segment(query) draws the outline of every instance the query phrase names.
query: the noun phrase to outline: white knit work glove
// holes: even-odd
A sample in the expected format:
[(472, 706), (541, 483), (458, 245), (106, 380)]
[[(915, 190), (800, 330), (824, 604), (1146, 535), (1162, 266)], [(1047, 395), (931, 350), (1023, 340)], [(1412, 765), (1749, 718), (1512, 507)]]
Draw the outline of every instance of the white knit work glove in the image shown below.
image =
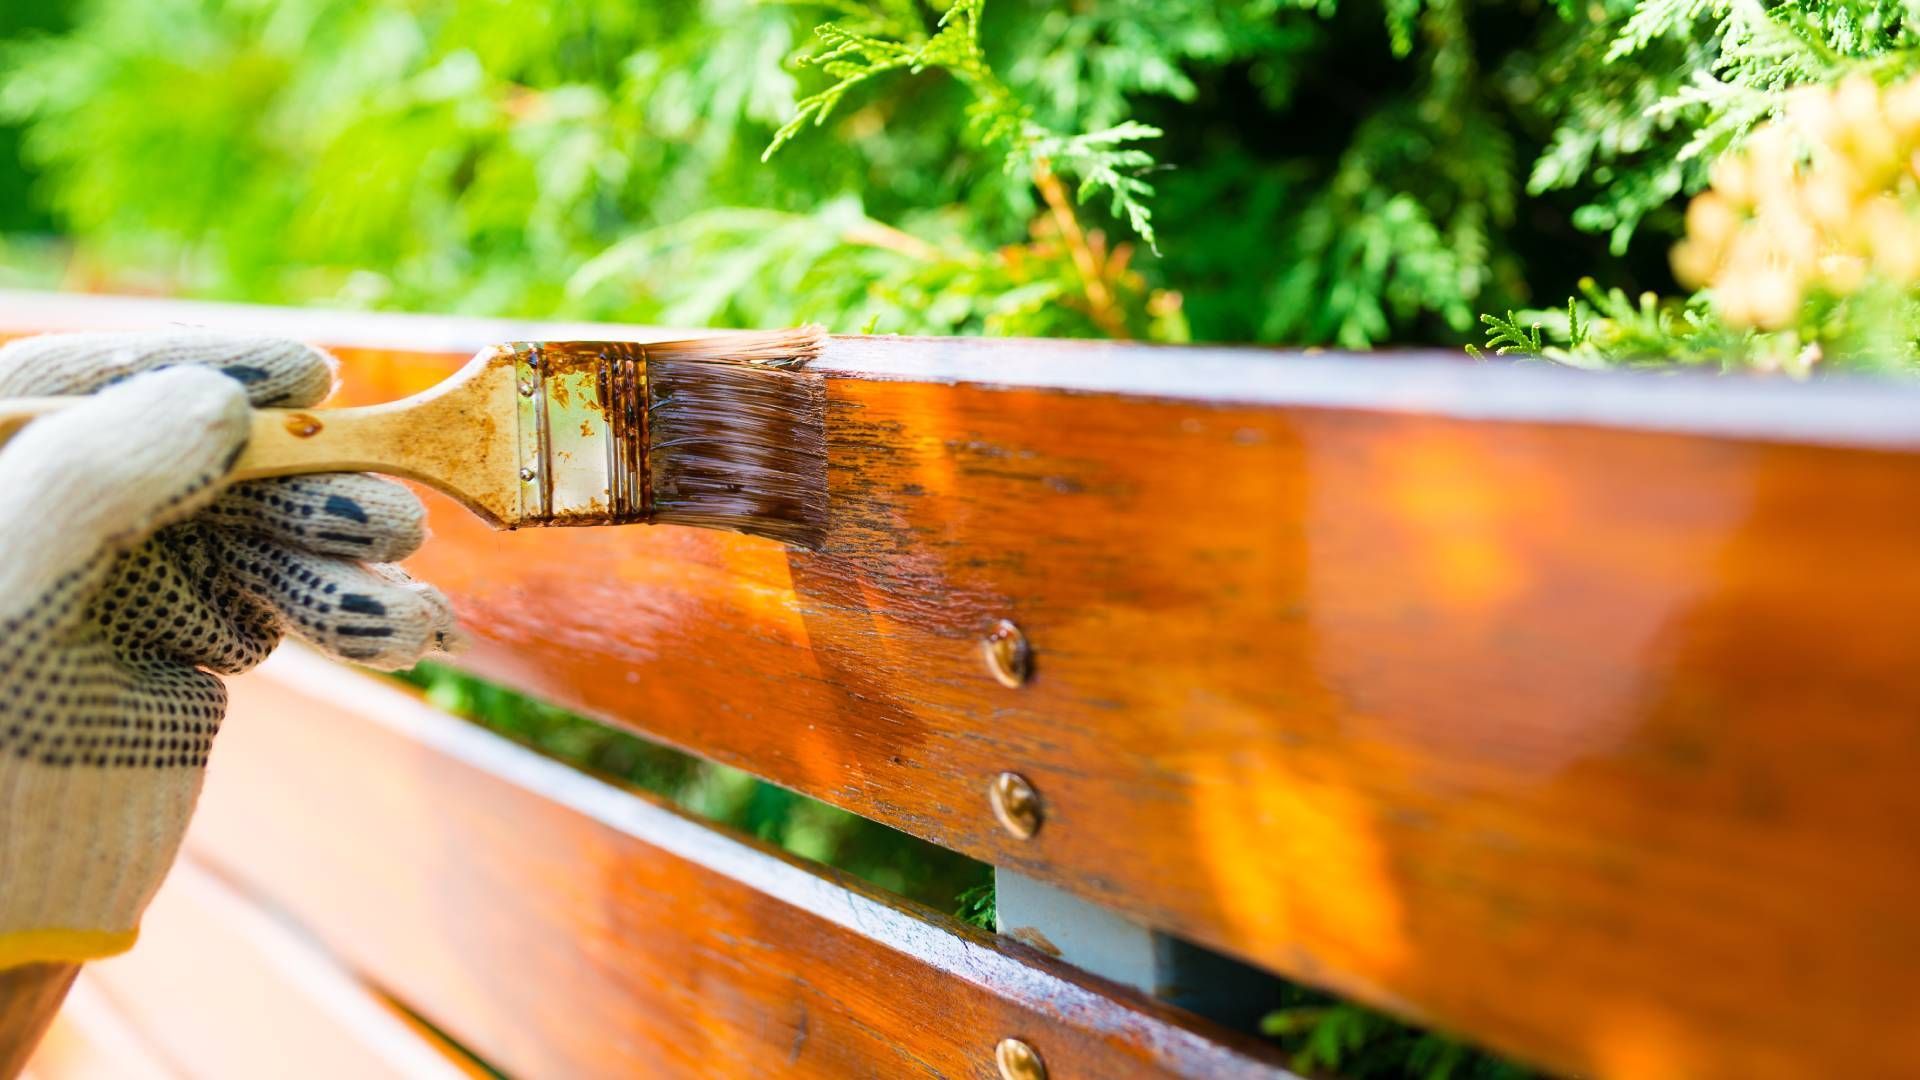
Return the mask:
[(264, 658), (286, 630), (335, 656), (383, 668), (404, 667), (447, 641), (454, 623), (442, 596), (383, 563), (408, 555), (422, 541), (422, 507), (407, 488), (363, 474), (319, 475), (230, 485), (224, 479), (248, 437), (249, 404), (302, 407), (316, 404), (332, 386), (331, 360), (298, 342), (193, 333), (49, 335), (0, 347), (0, 397), (96, 394), (83, 405), (33, 421), (0, 450), (0, 969), (24, 963), (88, 960), (131, 948), (140, 916), (176, 855), (226, 703), (219, 675), (244, 671)]

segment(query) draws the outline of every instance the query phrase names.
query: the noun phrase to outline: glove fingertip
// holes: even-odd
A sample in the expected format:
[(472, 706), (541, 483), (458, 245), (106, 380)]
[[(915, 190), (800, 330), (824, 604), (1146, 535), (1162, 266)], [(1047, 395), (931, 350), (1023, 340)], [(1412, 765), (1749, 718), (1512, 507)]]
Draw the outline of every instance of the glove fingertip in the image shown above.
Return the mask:
[(318, 404), (331, 394), (337, 378), (338, 360), (324, 350), (303, 342), (279, 338), (234, 338), (212, 335), (204, 345), (205, 355), (217, 357), (216, 370), (245, 386), (250, 402), (258, 407), (304, 407)]
[(244, 386), (255, 406), (311, 407), (327, 397), (334, 385), (338, 362), (322, 349), (290, 339), (214, 332), (202, 329), (176, 329), (160, 331), (51, 334), (22, 339), (0, 346), (0, 395), (83, 395), (145, 372), (191, 366), (212, 368)]
[(269, 538), (312, 553), (371, 563), (392, 563), (413, 554), (426, 538), (425, 509), (416, 494), (399, 483), (366, 474), (315, 474), (238, 483), (207, 511), (217, 524)]

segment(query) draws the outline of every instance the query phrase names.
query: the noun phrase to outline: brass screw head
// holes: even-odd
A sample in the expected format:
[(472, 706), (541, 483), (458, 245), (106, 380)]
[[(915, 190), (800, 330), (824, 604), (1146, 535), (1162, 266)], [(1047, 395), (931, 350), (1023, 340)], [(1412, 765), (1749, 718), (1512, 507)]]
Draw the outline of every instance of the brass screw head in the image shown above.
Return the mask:
[(995, 1053), (995, 1060), (1002, 1080), (1044, 1080), (1047, 1074), (1044, 1063), (1037, 1052), (1027, 1042), (1014, 1038), (1005, 1038), (998, 1043)]
[(993, 779), (989, 787), (990, 802), (995, 816), (1006, 831), (1018, 839), (1029, 839), (1038, 831), (1043, 819), (1039, 796), (1033, 787), (1024, 777), (1012, 772), (1002, 772)]
[(982, 650), (988, 669), (997, 681), (1009, 688), (1017, 688), (1027, 683), (1032, 671), (1032, 653), (1024, 633), (1011, 621), (1001, 618), (982, 640)]

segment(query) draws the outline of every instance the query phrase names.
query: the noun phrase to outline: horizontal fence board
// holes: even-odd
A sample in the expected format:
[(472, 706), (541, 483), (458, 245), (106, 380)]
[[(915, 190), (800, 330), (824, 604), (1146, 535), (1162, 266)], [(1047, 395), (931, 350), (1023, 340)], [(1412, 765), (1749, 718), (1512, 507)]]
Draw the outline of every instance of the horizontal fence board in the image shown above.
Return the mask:
[[(832, 524), (823, 551), (788, 551), (760, 540), (663, 528), (491, 532), (434, 499), (434, 539), (413, 566), (450, 593), (480, 640), (466, 665), (1134, 914), (1147, 922), (1565, 1069), (1638, 1077), (1920, 1072), (1910, 973), (1920, 961), (1920, 870), (1910, 824), (1920, 810), (1920, 670), (1920, 395), (1902, 386), (1605, 377), (1414, 361), (1328, 361), (1209, 349), (1193, 356), (1209, 373), (1180, 388), (1183, 352), (1107, 346), (836, 339), (827, 356)], [(410, 352), (402, 323), (383, 324), (384, 349), (348, 352), (348, 395), (374, 401), (429, 385), (475, 343), (437, 319), (431, 348)], [(1043, 797), (1047, 821), (1030, 842), (1009, 838), (989, 814), (985, 786), (1003, 768), (1027, 775)], [(1010, 691), (987, 676), (977, 641), (1001, 617), (1022, 626), (1036, 653), (1032, 684)], [(301, 315), (308, 338), (347, 341), (355, 324)]]
[(52, 1023), (36, 1047), (18, 1080), (179, 1080), (182, 1076), (106, 995), (90, 974), (83, 974), (74, 981)]
[(1037, 1048), (1055, 1076), (1287, 1077), (1275, 1050), (1220, 1031), (1143, 997), (1081, 978), (1058, 962), (736, 839), (425, 706), (412, 693), (294, 650), (283, 650), (260, 671), (233, 681), (232, 710), (188, 844), (193, 855), (286, 910), (366, 976), (501, 1070), (519, 1076), (865, 1076), (992, 1077), (995, 1043), (1015, 1035)]
[(360, 1080), (460, 1080), (485, 1074), (433, 1037), (422, 1033), (390, 1005), (274, 913), (245, 898), (189, 858), (179, 861), (142, 921), (141, 939), (132, 952), (86, 966), (79, 981), (99, 991), (126, 1023), (172, 1067), (197, 1080), (350, 1077)]

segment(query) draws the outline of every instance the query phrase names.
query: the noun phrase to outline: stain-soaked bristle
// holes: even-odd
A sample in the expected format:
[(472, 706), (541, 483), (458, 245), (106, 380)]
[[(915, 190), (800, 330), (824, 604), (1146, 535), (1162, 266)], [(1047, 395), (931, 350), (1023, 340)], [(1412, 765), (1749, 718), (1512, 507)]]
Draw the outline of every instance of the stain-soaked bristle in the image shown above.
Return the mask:
[[(724, 352), (724, 359), (661, 356), (662, 346), (646, 346), (647, 454), (651, 520), (747, 533), (805, 547), (818, 547), (825, 532), (827, 512), (824, 382), (820, 376), (774, 367), (769, 360), (741, 364), (738, 349)], [(762, 355), (794, 357), (810, 338), (816, 353), (820, 334), (812, 329), (754, 336), (767, 339)]]
[(783, 330), (760, 332), (732, 332), (691, 340), (645, 344), (644, 351), (649, 361), (698, 360), (724, 360), (770, 367), (798, 367), (819, 356), (826, 337), (824, 328), (816, 324)]

